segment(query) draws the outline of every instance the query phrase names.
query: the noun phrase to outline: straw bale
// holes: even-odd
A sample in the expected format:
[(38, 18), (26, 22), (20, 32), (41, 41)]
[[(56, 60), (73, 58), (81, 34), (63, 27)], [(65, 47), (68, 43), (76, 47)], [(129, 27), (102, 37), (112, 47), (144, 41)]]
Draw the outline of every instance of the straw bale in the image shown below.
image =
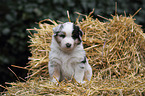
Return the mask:
[(97, 19), (95, 20), (90, 17), (87, 17), (87, 19), (79, 23), (79, 25), (85, 34), (84, 38), (83, 39), (86, 52), (89, 59), (89, 62), (92, 66), (95, 73), (96, 74), (101, 74), (101, 77), (108, 76), (106, 77), (112, 78), (112, 76), (118, 77), (123, 76), (123, 77), (128, 75), (129, 74), (133, 73), (134, 75), (139, 73), (144, 73), (142, 69), (144, 65), (145, 61), (144, 56), (145, 50), (143, 49), (145, 45), (144, 46), (145, 39), (145, 35), (142, 30), (140, 26), (135, 23), (133, 18), (132, 16), (128, 17), (126, 17), (115, 15), (117, 16), (113, 16), (113, 19), (109, 19), (109, 22), (104, 22), (106, 23), (101, 22)]
[[(86, 19), (79, 22), (76, 24), (81, 28), (84, 33), (83, 40), (83, 44), (87, 54), (87, 56), (95, 74), (101, 74), (100, 78), (108, 76), (106, 77), (108, 78), (126, 76), (129, 74), (133, 73), (134, 75), (139, 73), (139, 72), (143, 73), (142, 67), (143, 67), (145, 62), (144, 49), (145, 36), (140, 26), (135, 23), (133, 18), (132, 16), (128, 17), (126, 17), (115, 15), (117, 16), (113, 16), (113, 19), (107, 19), (110, 21), (103, 23), (105, 22), (101, 22), (97, 19), (93, 19), (92, 17), (88, 16), (87, 15)], [(28, 58), (32, 61), (29, 62), (30, 71), (32, 72), (31, 76), (43, 75), (48, 76), (47, 72), (48, 72), (47, 66), (49, 59), (48, 57), (50, 49), (49, 47), (51, 42), (51, 37), (53, 33), (51, 29), (57, 25), (56, 21), (52, 21), (48, 19), (42, 21), (49, 21), (53, 23), (53, 25), (40, 22), (39, 23), (40, 29), (30, 29), (38, 32), (29, 38), (31, 38), (31, 46), (30, 44), (31, 49), (32, 57)]]
[[(4, 95), (44, 95), (74, 95), (78, 96), (83, 95), (81, 96), (91, 95), (95, 96), (100, 95), (111, 95), (109, 96), (119, 95), (123, 96), (124, 95), (145, 95), (145, 39), (145, 35), (142, 30), (140, 25), (137, 25), (133, 16), (128, 17), (124, 16), (117, 16), (119, 15), (112, 16), (112, 19), (107, 19), (107, 22), (100, 22), (97, 18), (93, 19), (90, 15), (81, 21), (76, 23), (82, 30), (85, 33), (82, 39), (83, 43), (89, 62), (93, 69), (93, 76), (91, 81), (86, 83), (82, 85), (74, 81), (59, 82), (59, 85), (52, 84), (49, 80), (48, 67), (47, 65), (49, 60), (48, 56), (50, 49), (51, 38), (53, 34), (52, 28), (58, 25), (56, 22), (49, 19), (44, 20), (39, 22), (39, 27), (41, 28), (28, 29), (29, 32), (34, 31), (37, 32), (30, 36), (30, 44), (32, 56), (28, 59), (32, 60), (28, 64), (27, 69), (29, 70), (29, 74), (27, 78), (31, 77), (25, 82), (7, 83), (13, 86), (5, 88), (8, 90)], [(48, 21), (52, 23), (52, 24), (43, 23), (43, 21)]]
[(41, 22), (40, 20), (39, 25), (40, 29), (35, 28), (33, 29), (29, 29), (27, 30), (31, 33), (30, 31), (36, 31), (38, 32), (33, 34), (35, 35), (29, 36), (30, 38), (30, 43), (31, 43), (29, 47), (31, 47), (31, 50), (30, 50), (32, 54), (32, 56), (28, 59), (32, 61), (29, 62), (29, 65), (27, 66), (29, 69), (29, 71), (33, 73), (34, 74), (32, 74), (29, 76), (27, 77), (32, 77), (32, 76), (40, 74), (43, 75), (47, 76), (46, 75), (48, 71), (47, 68), (48, 70), (47, 65), (49, 60), (48, 55), (49, 55), (50, 47), (49, 47), (51, 42), (51, 38), (53, 34), (52, 28), (55, 26), (57, 26), (57, 24), (53, 21), (49, 20), (51, 19), (47, 19), (42, 21), (46, 21), (49, 21), (53, 23), (55, 25), (45, 24), (47, 23), (41, 24), (42, 20)]

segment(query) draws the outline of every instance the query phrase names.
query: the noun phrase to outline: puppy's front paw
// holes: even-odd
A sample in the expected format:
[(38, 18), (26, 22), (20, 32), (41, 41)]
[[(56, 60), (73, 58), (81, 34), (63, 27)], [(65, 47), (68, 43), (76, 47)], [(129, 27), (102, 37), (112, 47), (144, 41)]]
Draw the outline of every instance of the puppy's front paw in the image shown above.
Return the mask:
[(77, 83), (84, 84), (87, 82), (85, 81), (80, 81)]
[(81, 84), (85, 84), (86, 82), (87, 81), (82, 81)]
[(51, 85), (56, 85), (56, 86), (60, 84), (57, 82), (50, 82)]
[(60, 84), (58, 83), (59, 81), (54, 78), (51, 80), (51, 84), (56, 85)]

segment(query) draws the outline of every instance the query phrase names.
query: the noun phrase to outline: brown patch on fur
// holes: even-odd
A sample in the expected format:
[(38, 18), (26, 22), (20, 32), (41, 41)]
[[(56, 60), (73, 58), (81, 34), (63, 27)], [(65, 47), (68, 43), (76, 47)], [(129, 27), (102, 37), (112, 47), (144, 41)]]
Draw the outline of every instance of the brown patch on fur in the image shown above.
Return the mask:
[(50, 78), (51, 81), (53, 78), (58, 79), (56, 78), (60, 78), (60, 72), (59, 68), (55, 67), (52, 75)]
[(86, 72), (85, 70), (84, 76), (84, 80), (88, 80), (87, 76), (91, 73), (87, 70)]

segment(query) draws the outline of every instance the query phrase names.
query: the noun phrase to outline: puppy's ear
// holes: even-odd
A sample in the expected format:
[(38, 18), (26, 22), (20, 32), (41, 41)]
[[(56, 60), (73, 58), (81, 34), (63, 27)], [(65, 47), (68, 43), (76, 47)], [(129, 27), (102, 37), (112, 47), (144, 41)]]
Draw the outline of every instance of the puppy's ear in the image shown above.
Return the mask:
[(79, 36), (83, 37), (81, 36), (83, 36), (83, 32), (78, 25), (77, 27), (76, 25), (78, 32), (79, 30)]
[(79, 34), (82, 38), (83, 35), (83, 32), (79, 27)]
[(82, 37), (83, 36), (83, 32), (80, 28), (79, 26), (75, 25), (73, 25), (74, 31), (74, 33), (79, 33), (79, 36)]
[(63, 26), (64, 25), (60, 24), (59, 25), (53, 28), (54, 35), (55, 35), (62, 30)]

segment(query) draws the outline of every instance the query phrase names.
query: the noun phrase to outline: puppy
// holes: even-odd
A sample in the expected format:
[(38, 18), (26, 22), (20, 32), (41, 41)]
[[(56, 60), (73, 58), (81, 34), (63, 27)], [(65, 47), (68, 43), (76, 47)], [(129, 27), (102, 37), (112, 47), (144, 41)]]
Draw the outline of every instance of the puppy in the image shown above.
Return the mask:
[(88, 62), (87, 58), (86, 57), (85, 51), (84, 51), (81, 38), (82, 38), (83, 33), (79, 27), (70, 22), (67, 22), (63, 24), (59, 24), (57, 27), (53, 28), (54, 35), (52, 37), (51, 47), (50, 45), (51, 50), (49, 53), (49, 61), (48, 66), (50, 78), (51, 81), (57, 83), (57, 81), (61, 81), (67, 79), (69, 80), (72, 79), (73, 76), (75, 80), (80, 83), (84, 83), (84, 80), (86, 80), (90, 81), (92, 76), (92, 69)]

